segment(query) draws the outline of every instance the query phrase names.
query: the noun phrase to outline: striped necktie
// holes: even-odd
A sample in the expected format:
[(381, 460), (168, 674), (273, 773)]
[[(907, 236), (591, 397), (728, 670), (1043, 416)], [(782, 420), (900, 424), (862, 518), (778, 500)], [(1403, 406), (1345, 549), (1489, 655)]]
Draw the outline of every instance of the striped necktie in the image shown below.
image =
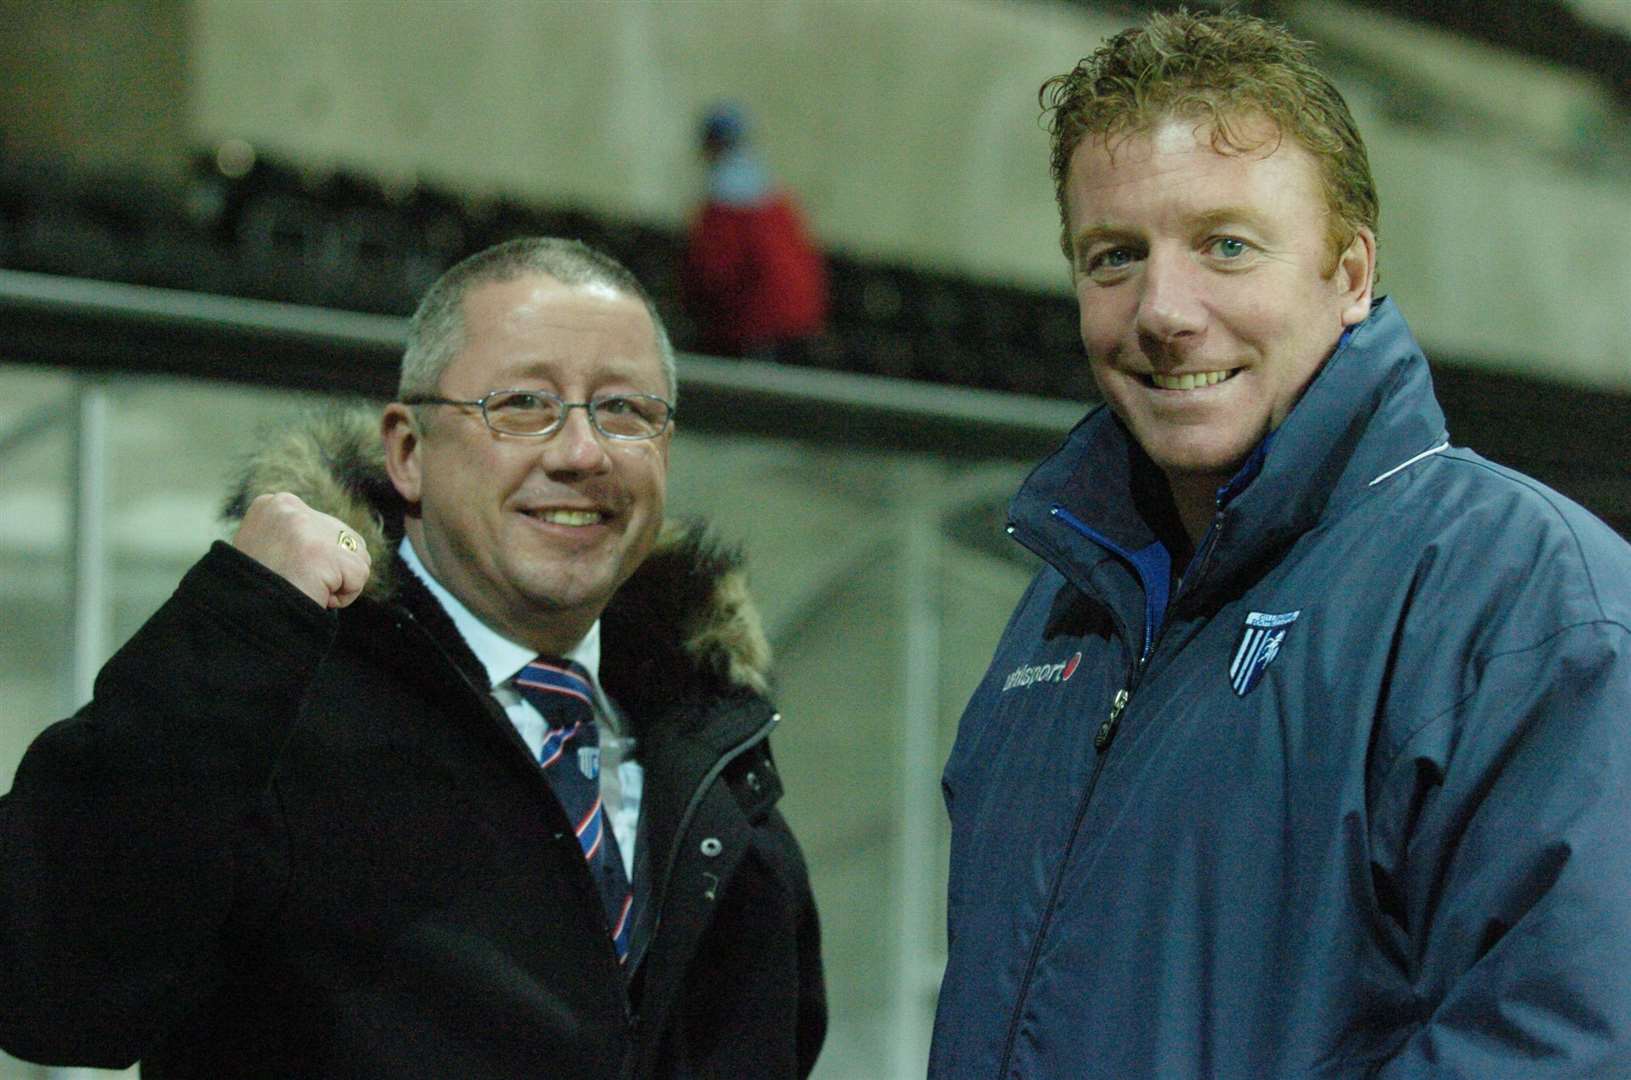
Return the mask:
[(522, 668), (513, 681), (516, 688), (540, 712), (548, 726), (538, 759), (556, 797), (572, 824), (582, 851), (601, 894), (611, 938), (620, 962), (626, 961), (631, 937), (633, 897), (617, 844), (602, 806), (599, 777), (600, 754), (592, 700), (592, 687), (587, 671), (575, 661), (541, 657)]

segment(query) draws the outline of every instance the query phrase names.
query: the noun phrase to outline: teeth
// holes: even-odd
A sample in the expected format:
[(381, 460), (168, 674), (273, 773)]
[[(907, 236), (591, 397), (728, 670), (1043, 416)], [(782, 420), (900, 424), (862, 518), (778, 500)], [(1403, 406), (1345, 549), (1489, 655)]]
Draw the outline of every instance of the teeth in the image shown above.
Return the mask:
[(1149, 377), (1153, 385), (1159, 388), (1171, 390), (1190, 390), (1214, 385), (1225, 380), (1233, 375), (1237, 369), (1196, 373), (1187, 373), (1180, 375), (1168, 375), (1152, 372)]
[(583, 526), (595, 524), (601, 520), (601, 516), (598, 512), (578, 510), (554, 509), (537, 512), (536, 516), (549, 523), (572, 526)]

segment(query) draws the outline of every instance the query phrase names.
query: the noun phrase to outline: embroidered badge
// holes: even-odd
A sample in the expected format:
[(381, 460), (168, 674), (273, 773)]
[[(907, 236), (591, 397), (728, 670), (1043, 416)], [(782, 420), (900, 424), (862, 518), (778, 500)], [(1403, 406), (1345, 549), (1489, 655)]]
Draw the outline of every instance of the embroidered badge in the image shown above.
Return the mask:
[(581, 773), (587, 778), (591, 780), (598, 778), (600, 770), (600, 747), (579, 747), (578, 752), (578, 766)]
[(1257, 685), (1268, 665), (1278, 656), (1290, 626), (1301, 615), (1300, 610), (1287, 613), (1275, 614), (1252, 612), (1247, 615), (1242, 636), (1229, 669), (1230, 682), (1237, 695), (1243, 697)]

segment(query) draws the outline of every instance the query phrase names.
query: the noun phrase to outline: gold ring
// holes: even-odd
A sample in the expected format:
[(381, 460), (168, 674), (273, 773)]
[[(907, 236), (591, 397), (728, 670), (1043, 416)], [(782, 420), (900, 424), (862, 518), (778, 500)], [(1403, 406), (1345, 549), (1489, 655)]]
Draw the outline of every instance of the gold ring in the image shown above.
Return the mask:
[(359, 543), (356, 537), (348, 530), (342, 529), (339, 534), (337, 542), (339, 546), (348, 551), (356, 552), (359, 548)]

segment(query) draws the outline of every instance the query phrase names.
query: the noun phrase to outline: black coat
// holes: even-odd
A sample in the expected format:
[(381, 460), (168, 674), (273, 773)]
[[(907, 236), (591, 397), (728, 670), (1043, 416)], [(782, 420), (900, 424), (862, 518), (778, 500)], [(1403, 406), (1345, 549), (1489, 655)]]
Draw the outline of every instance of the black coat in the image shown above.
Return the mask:
[(777, 718), (764, 693), (766, 651), (734, 561), (694, 533), (673, 528), (603, 616), (602, 682), (633, 723), (645, 774), (639, 841), (653, 875), (649, 949), (628, 981), (612, 953), (597, 893), (565, 816), (445, 613), (399, 561), (385, 559), (401, 527), (365, 421), (330, 423), (268, 456), (236, 498), (284, 486), (363, 531), (377, 557), (368, 594), (340, 613), (323, 612), (281, 578), (221, 543), (192, 568), (173, 596), (100, 673), (92, 703), (36, 740), (0, 809), (0, 1046), (34, 1061), (120, 1067), (141, 1058), (145, 1075), (172, 1077), (795, 1077), (810, 1071), (826, 1027), (817, 922), (801, 852), (775, 805), (782, 789), (766, 739)]

